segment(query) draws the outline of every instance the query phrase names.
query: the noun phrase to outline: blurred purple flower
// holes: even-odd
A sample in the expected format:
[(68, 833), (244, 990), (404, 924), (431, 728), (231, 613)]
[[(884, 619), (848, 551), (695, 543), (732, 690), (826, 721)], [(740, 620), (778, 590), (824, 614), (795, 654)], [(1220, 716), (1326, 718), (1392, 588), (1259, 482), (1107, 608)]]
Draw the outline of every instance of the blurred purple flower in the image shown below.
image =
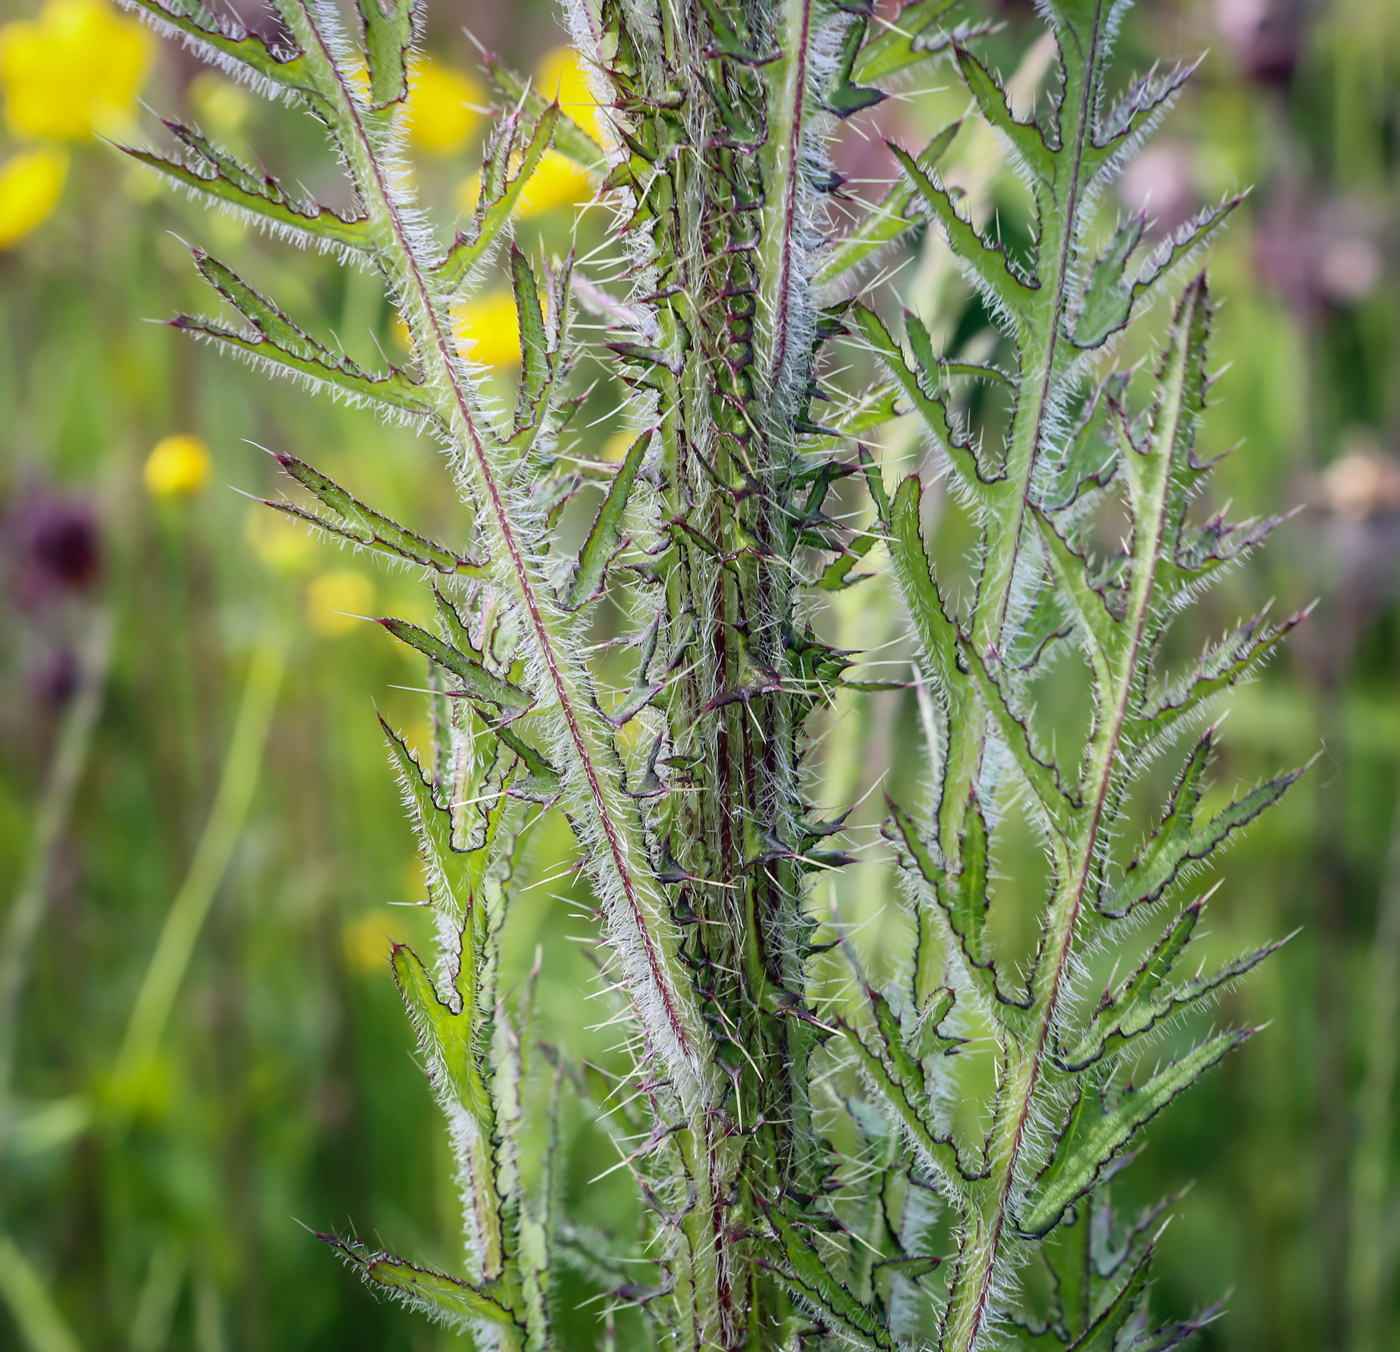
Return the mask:
[(1285, 86), (1290, 83), (1297, 68), (1302, 50), (1303, 30), (1301, 6), (1296, 0), (1217, 0), (1215, 11), (1217, 25), (1243, 71), (1251, 78), (1263, 84)]
[(101, 554), (97, 522), (91, 506), (79, 500), (63, 497), (42, 486), (28, 489), (0, 519), (0, 537), (9, 567), (8, 589), (15, 602), (24, 609), (35, 610), (57, 596), (85, 592), (92, 588), (101, 574)]

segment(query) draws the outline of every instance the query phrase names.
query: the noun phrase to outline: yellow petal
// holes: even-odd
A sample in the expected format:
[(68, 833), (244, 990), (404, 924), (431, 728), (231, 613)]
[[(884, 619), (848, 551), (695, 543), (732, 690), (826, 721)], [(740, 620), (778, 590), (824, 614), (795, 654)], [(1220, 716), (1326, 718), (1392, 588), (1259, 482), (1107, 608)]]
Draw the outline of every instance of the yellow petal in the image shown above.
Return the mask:
[(306, 602), (307, 620), (313, 630), (325, 637), (340, 637), (363, 626), (363, 617), (368, 615), (375, 605), (375, 588), (373, 582), (363, 574), (351, 569), (336, 569), (323, 574), (313, 580), (308, 588)]
[(145, 463), (144, 480), (147, 489), (153, 496), (170, 498), (191, 496), (201, 490), (208, 480), (212, 461), (205, 443), (198, 437), (187, 434), (176, 434), (163, 439), (152, 449)]
[(13, 156), (0, 167), (0, 248), (8, 248), (44, 222), (52, 213), (60, 198), (66, 175), (67, 157), (62, 151), (42, 149)]
[(106, 0), (47, 0), (36, 21), (15, 21), (0, 27), (0, 85), (4, 92), (9, 125), (19, 134), (50, 139), (85, 139), (96, 129), (122, 123), (129, 115), (151, 61), (151, 38), (137, 22), (120, 16)]
[(407, 128), (410, 141), (418, 149), (434, 154), (449, 154), (461, 148), (481, 116), (470, 106), (483, 104), (484, 96), (480, 86), (461, 72), (423, 59), (415, 73), (407, 109)]

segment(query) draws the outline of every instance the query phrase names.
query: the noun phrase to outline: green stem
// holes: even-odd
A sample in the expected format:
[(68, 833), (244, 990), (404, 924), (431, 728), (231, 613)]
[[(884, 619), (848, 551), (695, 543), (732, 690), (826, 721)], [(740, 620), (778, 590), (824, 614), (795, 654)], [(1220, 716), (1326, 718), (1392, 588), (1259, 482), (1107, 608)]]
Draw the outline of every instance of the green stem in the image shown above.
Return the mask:
[(1389, 1167), (1394, 1121), (1391, 1105), (1396, 1077), (1398, 1031), (1400, 1027), (1400, 802), (1398, 798), (1371, 957), (1370, 1006), (1365, 1024), (1366, 1066), (1357, 1106), (1357, 1140), (1352, 1161), (1351, 1222), (1348, 1281), (1352, 1322), (1351, 1352), (1382, 1352), (1388, 1277), (1394, 1271), (1385, 1209), (1392, 1203)]
[(112, 1074), (111, 1097), (113, 1128), (118, 1135), (124, 1131), (141, 1097), (162, 1036), (206, 918), (230, 864), (249, 811), (288, 655), (289, 633), (281, 620), (269, 619), (254, 651), (219, 786), (189, 869), (171, 905), (128, 1020)]
[(0, 1167), (5, 1157), (5, 1144), (14, 1115), (13, 1089), (20, 1008), (28, 975), (34, 942), (46, 911), (55, 856), (72, 811), (74, 798), (87, 761), (101, 709), (110, 656), (112, 623), (110, 615), (103, 611), (91, 617), (86, 646), (80, 660), (79, 683), (65, 710), (57, 745), (35, 819), (31, 850), (20, 889), (8, 912), (0, 945)]
[(54, 1304), (41, 1276), (8, 1235), (0, 1233), (0, 1294), (32, 1352), (82, 1352), (82, 1347), (72, 1329)]

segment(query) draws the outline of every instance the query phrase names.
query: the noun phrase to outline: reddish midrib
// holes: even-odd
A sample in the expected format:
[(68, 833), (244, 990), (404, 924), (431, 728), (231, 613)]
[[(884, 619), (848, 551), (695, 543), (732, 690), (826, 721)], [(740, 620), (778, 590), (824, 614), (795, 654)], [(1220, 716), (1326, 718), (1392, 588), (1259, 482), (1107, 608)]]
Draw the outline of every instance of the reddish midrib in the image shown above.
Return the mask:
[[(381, 202), (403, 258), (407, 261), (419, 303), (428, 319), (461, 422), (491, 499), (492, 511), (511, 558), (511, 563), (563, 715), (582, 764), (612, 858), (645, 950), (650, 972), (663, 1004), (668, 1024), (687, 1060), (694, 1056), (687, 1032), (677, 1013), (636, 890), (634, 880), (594, 764), (553, 649), (525, 563), (498, 486), (455, 369), (455, 357), (430, 296), (415, 253), (404, 230), (376, 158), (371, 152), (367, 157)], [(359, 140), (366, 149), (370, 144), (352, 95), (341, 78), (342, 91)], [(339, 74), (339, 68), (303, 2), (302, 9), (328, 63)]]

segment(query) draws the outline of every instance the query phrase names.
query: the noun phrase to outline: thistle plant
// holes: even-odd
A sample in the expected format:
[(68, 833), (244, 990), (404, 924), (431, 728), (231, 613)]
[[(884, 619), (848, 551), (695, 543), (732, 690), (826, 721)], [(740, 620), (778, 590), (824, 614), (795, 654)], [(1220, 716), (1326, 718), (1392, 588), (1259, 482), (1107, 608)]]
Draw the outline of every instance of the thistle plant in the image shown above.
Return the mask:
[[(1201, 805), (1218, 730), (1200, 718), (1215, 696), (1259, 667), (1292, 623), (1250, 619), (1178, 673), (1166, 661), (1171, 620), (1273, 527), (1191, 512), (1209, 472), (1195, 445), (1208, 394), (1206, 281), (1173, 281), (1230, 213), (1229, 200), (1156, 245), (1137, 216), (1095, 239), (1100, 195), (1188, 78), (1189, 67), (1154, 73), (1112, 97), (1109, 58), (1123, 2), (1055, 0), (1042, 6), (1057, 52), (1051, 87), (1036, 109), (1016, 109), (977, 51), (989, 27), (942, 0), (913, 0), (892, 21), (835, 0), (576, 0), (567, 13), (610, 129), (606, 144), (492, 57), (504, 109), (489, 141), (474, 218), (449, 244), (436, 239), (409, 191), (399, 146), (422, 14), (409, 0), (359, 0), (354, 25), (317, 0), (274, 0), (277, 36), (263, 39), (187, 0), (132, 0), (159, 28), (323, 125), (354, 191), (346, 212), (307, 202), (182, 125), (169, 124), (180, 154), (130, 153), (272, 231), (376, 270), (411, 339), (406, 366), (369, 371), (333, 350), (217, 259), (196, 250), (195, 266), (242, 322), (180, 317), (175, 326), (420, 429), (440, 442), (463, 495), (462, 545), (441, 545), (388, 518), (298, 458), (277, 454), (299, 495), (268, 505), (420, 570), (432, 592), (436, 632), (394, 617), (379, 623), (427, 662), (433, 735), (420, 752), (384, 728), (422, 848), (440, 945), (432, 962), (398, 945), (391, 962), (452, 1137), (466, 1222), (464, 1272), (448, 1276), (338, 1235), (326, 1238), (370, 1284), (500, 1350), (553, 1347), (551, 1278), (561, 1262), (580, 1263), (657, 1347), (1170, 1349), (1211, 1315), (1156, 1326), (1146, 1308), (1159, 1211), (1120, 1220), (1107, 1190), (1144, 1124), (1250, 1034), (1222, 1030), (1138, 1075), (1139, 1052), (1267, 955), (1265, 947), (1208, 972), (1191, 953), (1204, 902), (1174, 900), (1188, 876), (1294, 781), (1288, 773), (1209, 813)], [(819, 635), (831, 593), (891, 576), (908, 609), (928, 745), (927, 800), (890, 804), (886, 832), (916, 941), (892, 982), (869, 981), (850, 937), (817, 908), (811, 881), (845, 865), (842, 816), (822, 817), (808, 750), (854, 658)], [(537, 1042), (528, 994), (498, 988), (502, 935), (522, 846), (545, 810), (566, 816), (594, 903), (603, 983), (617, 1000), (633, 1067), (622, 1083)], [(830, 137), (916, 67), (949, 61), (1034, 198), (1035, 239), (1022, 256), (988, 239), (938, 173), (958, 126), (899, 156), (901, 180), (845, 234), (832, 238)], [(952, 252), (1001, 333), (996, 365), (941, 356), (919, 317), (886, 318), (848, 296), (869, 260), (928, 225)], [(625, 291), (558, 259), (537, 266), (511, 242), (511, 213), (549, 148), (604, 176), (599, 197), (617, 212)], [(615, 1136), (641, 1198), (639, 1235), (607, 1235), (555, 1205), (559, 1104), (570, 1095)], [(999, 951), (990, 924), (999, 825), (1013, 802), (1038, 828), (1050, 872), (1034, 955), (1022, 969)], [(589, 346), (575, 334), (576, 303), (607, 322), (606, 358), (630, 389), (631, 442), (617, 465), (582, 463), (562, 450)], [(456, 338), (454, 311), (495, 266), (510, 273), (522, 360), (513, 406), (502, 407)], [(920, 498), (941, 475), (978, 535), (971, 596), (958, 608), (930, 562)], [(1093, 708), (1079, 754), (1055, 761), (1034, 707), (1045, 683), (1081, 682)], [(1159, 821), (1136, 849), (1114, 828), (1143, 769), (1173, 753), (1186, 758)], [(1160, 297), (1172, 304), (1166, 344), (1152, 369), (1114, 372), (1114, 343)], [(922, 422), (928, 467), (893, 477), (863, 441), (907, 415)], [(967, 391), (980, 383), (1006, 407), (1002, 445), (972, 418)], [(875, 385), (851, 394), (827, 350), (876, 364)], [(832, 502), (867, 495), (869, 528), (843, 526)], [(1130, 972), (1087, 996), (1091, 957)], [(569, 512), (589, 522), (576, 552), (559, 546)], [(985, 1102), (979, 1093), (963, 1050), (993, 1065)]]

